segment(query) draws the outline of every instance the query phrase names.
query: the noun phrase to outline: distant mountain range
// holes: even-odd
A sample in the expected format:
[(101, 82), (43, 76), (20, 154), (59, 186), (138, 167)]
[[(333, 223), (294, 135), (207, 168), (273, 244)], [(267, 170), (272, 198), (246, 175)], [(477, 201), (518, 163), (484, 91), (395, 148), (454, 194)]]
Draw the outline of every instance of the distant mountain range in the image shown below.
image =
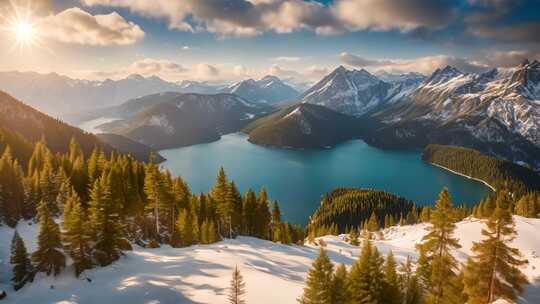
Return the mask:
[(513, 69), (495, 69), (482, 74), (467, 74), (449, 66), (437, 70), (417, 88), (402, 97), (390, 106), (373, 115), (386, 125), (371, 135), (369, 141), (376, 145), (387, 147), (409, 147), (423, 146), (430, 143), (447, 144), (470, 147), (517, 162), (523, 162), (540, 169), (540, 63), (527, 61)]
[(52, 116), (59, 116), (70, 113), (78, 113), (119, 104), (135, 97), (167, 91), (177, 91), (181, 89), (177, 84), (165, 81), (157, 77), (144, 77), (140, 75), (133, 75), (121, 80), (90, 81), (74, 79), (53, 73), (49, 74), (43, 74), (28, 72), (0, 72), (0, 88), (31, 106)]
[(146, 77), (137, 74), (131, 75), (125, 79), (117, 80), (92, 81), (75, 79), (53, 73), (45, 74), (30, 72), (0, 72), (0, 88), (31, 106), (52, 116), (59, 117), (75, 122), (81, 118), (74, 118), (73, 114), (81, 114), (121, 104), (131, 99), (158, 93), (167, 92), (195, 93), (206, 94), (233, 93), (252, 102), (264, 101), (270, 103), (296, 97), (299, 93), (275, 76), (267, 76), (258, 81), (250, 80), (243, 81), (231, 86), (206, 82), (190, 81), (172, 82), (166, 81), (156, 76)]
[(322, 148), (332, 146), (342, 141), (357, 137), (358, 133), (358, 122), (354, 117), (342, 114), (322, 106), (307, 104), (299, 104), (285, 108), (278, 112), (260, 119), (247, 126), (243, 131), (249, 134), (249, 141), (253, 143), (266, 145), (296, 148)]
[(123, 135), (133, 140), (157, 149), (173, 148), (218, 140), (222, 134), (238, 131), (255, 118), (269, 111), (268, 107), (247, 101), (233, 94), (207, 94), (177, 93), (172, 92), (151, 95), (132, 100), (120, 106), (106, 110), (108, 114), (120, 119), (98, 126), (103, 132)]
[(271, 104), (287, 101), (291, 101), (298, 97), (301, 94), (289, 85), (285, 83), (275, 76), (266, 76), (259, 80), (248, 79), (234, 84), (221, 91), (225, 92), (235, 94), (249, 101)]

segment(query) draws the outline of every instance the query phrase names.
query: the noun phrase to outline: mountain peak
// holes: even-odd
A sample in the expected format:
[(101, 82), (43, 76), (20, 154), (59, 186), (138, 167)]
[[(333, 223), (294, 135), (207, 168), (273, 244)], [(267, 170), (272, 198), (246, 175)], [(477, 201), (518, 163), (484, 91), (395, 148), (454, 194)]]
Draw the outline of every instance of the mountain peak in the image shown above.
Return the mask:
[(259, 80), (261, 81), (277, 81), (281, 82), (281, 79), (278, 77), (274, 75), (268, 75), (264, 76), (264, 77)]

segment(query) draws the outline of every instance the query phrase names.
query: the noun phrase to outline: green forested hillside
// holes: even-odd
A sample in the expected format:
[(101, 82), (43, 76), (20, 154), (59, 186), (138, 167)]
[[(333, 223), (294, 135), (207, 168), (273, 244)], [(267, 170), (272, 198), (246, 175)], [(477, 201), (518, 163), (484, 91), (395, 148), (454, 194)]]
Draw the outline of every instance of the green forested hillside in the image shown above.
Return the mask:
[[(69, 125), (57, 119), (51, 117), (38, 111), (9, 95), (4, 92), (0, 91), (0, 127), (13, 133), (18, 133), (29, 142), (36, 142), (42, 139), (46, 141), (49, 149), (55, 153), (65, 153), (69, 151), (69, 144), (72, 137), (80, 144), (82, 149), (86, 156), (89, 156), (94, 147), (100, 147), (107, 153), (113, 150), (109, 145), (103, 143), (93, 134), (87, 133), (78, 128)], [(14, 138), (10, 136), (5, 138), (7, 141)]]
[(540, 175), (537, 173), (527, 168), (508, 161), (498, 159), (494, 157), (486, 155), (476, 150), (472, 149), (455, 146), (439, 145), (428, 145), (424, 150), (422, 157), (424, 161), (442, 166), (465, 175), (482, 180), (494, 187), (498, 189), (504, 187), (510, 189), (513, 193), (522, 194), (531, 191), (536, 191), (540, 190)]
[(321, 106), (309, 104), (298, 104), (286, 108), (256, 121), (247, 126), (243, 131), (249, 135), (249, 141), (258, 144), (283, 147), (304, 148), (321, 148), (334, 145), (343, 141), (358, 137), (361, 132), (361, 128), (357, 120), (353, 117), (342, 114)]
[[(320, 206), (311, 217), (308, 228), (310, 232), (322, 228), (327, 228), (336, 225), (339, 233), (345, 232), (347, 228), (361, 228), (362, 223), (367, 221), (374, 212), (379, 226), (383, 226), (388, 217), (392, 216), (394, 223), (407, 216), (414, 209), (416, 209), (415, 204), (411, 201), (393, 194), (375, 189), (353, 188), (338, 188), (326, 194), (323, 198)], [(418, 210), (415, 210), (416, 216), (418, 216)]]

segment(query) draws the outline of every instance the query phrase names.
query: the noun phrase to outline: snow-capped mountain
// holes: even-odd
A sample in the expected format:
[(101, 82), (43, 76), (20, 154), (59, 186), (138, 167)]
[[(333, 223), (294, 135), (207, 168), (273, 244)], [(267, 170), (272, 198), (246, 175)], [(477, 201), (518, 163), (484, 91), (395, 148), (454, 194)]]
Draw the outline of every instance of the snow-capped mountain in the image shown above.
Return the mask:
[(288, 101), (298, 97), (300, 93), (294, 89), (294, 88), (280, 80), (278, 77), (269, 75), (259, 80), (248, 79), (234, 84), (224, 89), (223, 92), (234, 94), (252, 102), (255, 102), (272, 104), (284, 101)]
[(526, 62), (510, 70), (492, 70), (482, 74), (466, 74), (450, 66), (437, 70), (416, 89), (392, 106), (376, 115), (389, 126), (380, 131), (372, 140), (385, 145), (414, 145), (430, 143), (440, 143), (470, 146), (516, 161), (524, 161), (539, 169), (540, 165), (540, 104), (540, 63), (536, 61)]
[(301, 102), (322, 105), (342, 113), (356, 116), (360, 116), (371, 112), (381, 107), (387, 103), (395, 101), (397, 97), (402, 96), (413, 89), (423, 80), (416, 74), (404, 75), (401, 78), (395, 77), (387, 82), (363, 69), (359, 70), (348, 70), (342, 66), (340, 66), (304, 93), (301, 97)]
[(210, 94), (216, 94), (224, 90), (227, 86), (223, 84), (216, 84), (208, 82), (195, 81), (187, 80), (182, 81), (178, 82), (179, 90), (180, 92), (187, 93)]
[(0, 89), (4, 90), (19, 99), (23, 100), (30, 106), (54, 116), (59, 116), (70, 113), (81, 113), (100, 108), (114, 106), (133, 98), (150, 94), (167, 91), (182, 91), (181, 87), (174, 83), (166, 81), (158, 77), (144, 77), (140, 75), (132, 75), (124, 79), (116, 80), (93, 81), (74, 79), (54, 73), (44, 74), (29, 72), (0, 72)]
[(131, 139), (157, 149), (171, 148), (218, 140), (222, 134), (238, 131), (255, 117), (265, 112), (268, 108), (247, 101), (233, 94), (210, 94), (177, 93), (171, 92), (151, 95), (132, 100), (118, 107), (109, 110), (112, 116), (123, 118), (106, 123), (98, 127), (101, 131), (125, 136)]

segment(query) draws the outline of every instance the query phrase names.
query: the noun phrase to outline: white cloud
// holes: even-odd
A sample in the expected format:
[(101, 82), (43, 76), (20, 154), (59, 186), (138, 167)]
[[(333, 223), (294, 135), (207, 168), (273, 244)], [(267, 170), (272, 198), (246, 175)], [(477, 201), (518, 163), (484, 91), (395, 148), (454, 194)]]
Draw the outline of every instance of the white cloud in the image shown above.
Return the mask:
[(50, 15), (44, 18), (39, 21), (39, 32), (42, 36), (62, 42), (86, 45), (102, 46), (113, 45), (127, 45), (132, 44), (144, 38), (145, 33), (139, 26), (132, 22), (127, 21), (121, 16), (115, 12), (103, 15), (92, 15), (85, 11), (79, 8), (71, 8), (54, 15)]
[(282, 56), (280, 57), (276, 57), (272, 59), (273, 61), (288, 62), (297, 62), (301, 60), (301, 58), (299, 57), (292, 57), (286, 56)]
[(451, 1), (439, 0), (441, 1), (425, 0), (337, 0), (333, 9), (338, 18), (344, 22), (346, 27), (351, 30), (363, 30), (367, 29), (382, 30), (389, 30), (397, 28), (403, 31), (409, 31), (420, 27), (439, 28), (446, 26), (452, 19), (455, 13), (454, 6)]
[(331, 34), (351, 30), (363, 30), (367, 29), (382, 30), (399, 29), (405, 31), (420, 27), (440, 28), (444, 26), (453, 18), (455, 3), (449, 0), (434, 1), (430, 0), (336, 0), (327, 6), (315, 1), (293, 0), (154, 0), (82, 0), (83, 4), (90, 6), (122, 7), (144, 16), (163, 18), (167, 20), (170, 28), (195, 32), (202, 31), (214, 32), (223, 35), (253, 36), (268, 31), (279, 33), (288, 33), (305, 29), (321, 34)]
[(340, 60), (344, 63), (351, 66), (361, 68), (369, 68), (373, 70), (383, 70), (391, 72), (419, 72), (428, 75), (432, 73), (435, 69), (449, 65), (453, 66), (465, 72), (480, 72), (486, 70), (489, 66), (485, 63), (474, 60), (444, 55), (427, 56), (413, 59), (369, 59), (344, 52), (340, 54)]

